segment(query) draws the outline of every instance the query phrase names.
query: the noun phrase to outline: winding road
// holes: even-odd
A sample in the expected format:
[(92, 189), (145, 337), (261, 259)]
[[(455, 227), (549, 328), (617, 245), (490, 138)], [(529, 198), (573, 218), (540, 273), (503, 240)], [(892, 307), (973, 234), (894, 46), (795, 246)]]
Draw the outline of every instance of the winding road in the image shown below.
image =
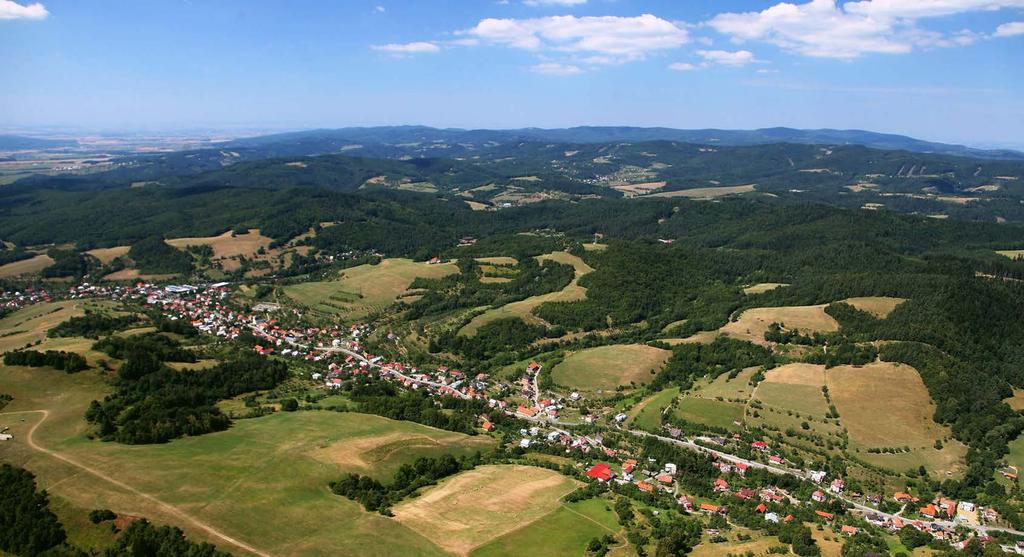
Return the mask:
[(34, 439), (34, 434), (37, 428), (44, 423), (49, 416), (49, 410), (27, 410), (21, 411), (0, 413), (0, 416), (6, 416), (24, 414), (42, 414), (42, 418), (29, 429), (26, 436), (26, 441), (29, 447), (72, 466), (155, 504), (172, 515), (204, 531), (212, 537), (227, 543), (252, 554), (262, 557), (272, 557), (271, 555), (224, 533), (195, 517), (170, 504), (165, 502), (150, 494), (133, 487), (102, 472), (55, 451), (46, 448), (36, 443)]

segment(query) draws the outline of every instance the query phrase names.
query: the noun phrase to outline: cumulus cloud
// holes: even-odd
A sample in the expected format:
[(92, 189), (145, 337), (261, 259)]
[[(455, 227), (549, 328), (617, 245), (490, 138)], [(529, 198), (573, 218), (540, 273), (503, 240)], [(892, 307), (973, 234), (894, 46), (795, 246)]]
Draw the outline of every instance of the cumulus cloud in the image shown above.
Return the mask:
[(39, 20), (44, 19), (50, 14), (42, 3), (35, 3), (27, 5), (22, 5), (10, 0), (0, 0), (0, 20), (11, 20), (20, 19)]
[(586, 0), (523, 0), (523, 3), (530, 6), (572, 6), (584, 4), (588, 1)]
[(680, 71), (691, 71), (699, 69), (699, 66), (689, 63), (677, 62), (679, 63), (673, 63), (668, 66), (669, 70)]
[(599, 17), (591, 16), (579, 17), (571, 15), (524, 19), (507, 19), (489, 18), (481, 21), (474, 27), (458, 33), (479, 39), (485, 43), (538, 52), (549, 51), (577, 54), (607, 63), (618, 63), (644, 59), (649, 53), (676, 48), (688, 42), (688, 32), (674, 23), (649, 14), (633, 17), (605, 16)]
[(1024, 35), (1024, 21), (1016, 21), (1003, 24), (998, 26), (994, 34), (995, 37), (1009, 37), (1021, 35)]
[(859, 0), (838, 4), (836, 0), (812, 0), (801, 4), (782, 2), (758, 12), (724, 13), (716, 16), (706, 23), (718, 32), (728, 35), (736, 42), (762, 41), (809, 56), (848, 59), (868, 54), (898, 54), (910, 52), (916, 48), (952, 47), (970, 44), (982, 38), (981, 34), (968, 30), (947, 34), (920, 28), (917, 20), (976, 11), (991, 11), (1005, 8), (1024, 7), (1024, 0)]
[(551, 63), (541, 63), (531, 66), (530, 70), (536, 73), (548, 75), (578, 75), (583, 73), (583, 69), (575, 65), (549, 62)]
[(404, 43), (392, 43), (380, 45), (371, 45), (370, 49), (393, 54), (408, 54), (431, 53), (435, 53), (440, 51), (440, 47), (435, 43), (424, 41)]
[(740, 50), (732, 52), (723, 50), (698, 50), (697, 54), (703, 58), (709, 63), (732, 66), (743, 66), (757, 61), (753, 54), (749, 51), (745, 50)]

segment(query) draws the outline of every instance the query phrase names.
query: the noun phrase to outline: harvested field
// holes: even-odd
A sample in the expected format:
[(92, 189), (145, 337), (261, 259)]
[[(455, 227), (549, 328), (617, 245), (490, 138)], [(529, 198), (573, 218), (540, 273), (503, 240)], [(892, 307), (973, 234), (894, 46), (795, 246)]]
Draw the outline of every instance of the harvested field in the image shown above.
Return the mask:
[(424, 492), (421, 496), (402, 503), (393, 509), (397, 521), (417, 532), (437, 545), (457, 555), (468, 555), (472, 550), (516, 529), (530, 524), (560, 507), (559, 499), (576, 488), (579, 483), (552, 470), (521, 465), (487, 465), (461, 473)]
[(1013, 391), (1013, 396), (1003, 400), (1014, 410), (1019, 411), (1024, 410), (1024, 389), (1014, 388)]
[(736, 423), (742, 421), (744, 413), (744, 404), (733, 403), (709, 399), (687, 396), (679, 400), (673, 416), (689, 422), (732, 430), (741, 429)]
[(529, 555), (533, 557), (562, 557), (568, 555), (581, 555), (588, 542), (593, 538), (608, 535), (616, 535), (620, 529), (617, 520), (617, 515), (611, 510), (605, 499), (595, 498), (587, 500), (564, 504), (557, 510), (526, 526), (515, 530), (483, 546), (472, 552), (472, 557), (506, 557), (510, 555)]
[(886, 297), (858, 297), (841, 300), (841, 302), (848, 304), (859, 310), (869, 313), (880, 319), (886, 318), (892, 311), (907, 299), (902, 298)]
[(1024, 257), (1024, 250), (997, 250), (996, 253), (1003, 256), (1011, 259), (1015, 259), (1019, 258)]
[(764, 334), (772, 323), (777, 322), (783, 324), (787, 330), (795, 330), (805, 333), (838, 331), (839, 327), (837, 322), (823, 310), (827, 306), (826, 305), (760, 308), (754, 308), (744, 311), (737, 320), (729, 323), (719, 330), (720, 335), (764, 345), (768, 344), (764, 338)]
[(662, 192), (651, 194), (654, 197), (683, 197), (695, 199), (712, 199), (728, 195), (747, 193), (756, 191), (755, 184), (747, 184), (749, 185), (723, 186), (700, 188)]
[(477, 201), (465, 200), (464, 202), (474, 211), (481, 211), (488, 210), (492, 208), (491, 206)]
[(751, 367), (741, 371), (732, 379), (728, 373), (720, 375), (710, 382), (704, 380), (697, 385), (690, 395), (710, 399), (721, 397), (727, 400), (739, 400), (746, 401), (752, 395), (754, 387), (750, 385), (750, 380), (759, 368)]
[(507, 256), (496, 256), (494, 257), (483, 257), (475, 258), (476, 262), (485, 264), (499, 266), (513, 266), (518, 265), (518, 261), (516, 258)]
[(29, 274), (35, 274), (40, 272), (54, 263), (54, 260), (47, 255), (43, 254), (34, 257), (17, 261), (0, 266), (0, 278), (9, 278)]
[(63, 301), (37, 304), (20, 309), (0, 320), (0, 353), (23, 348), (27, 345), (46, 339), (46, 333), (50, 329), (72, 317), (83, 315), (82, 303), (73, 301)]
[(695, 343), (707, 344), (713, 342), (719, 335), (719, 331), (702, 331), (685, 338), (675, 338), (659, 339), (660, 342), (663, 342), (671, 346), (675, 346), (680, 344)]
[(170, 279), (178, 275), (170, 274), (142, 274), (136, 269), (122, 269), (122, 270), (103, 276), (104, 280), (118, 281), (121, 280), (133, 280), (137, 279), (157, 281)]
[(607, 249), (608, 245), (600, 243), (586, 243), (582, 244), (585, 251), (602, 251)]
[(380, 475), (379, 469), (382, 464), (412, 452), (419, 454), (432, 453), (441, 454), (452, 448), (468, 448), (474, 446), (482, 450), (493, 444), (493, 440), (485, 436), (469, 437), (465, 435), (441, 430), (426, 429), (422, 431), (396, 431), (383, 434), (373, 433), (369, 435), (346, 438), (325, 447), (315, 449), (309, 454), (318, 460), (338, 465), (346, 469), (362, 469), (365, 474)]
[(764, 293), (781, 287), (789, 286), (789, 283), (760, 283), (752, 285), (743, 288), (744, 294), (753, 295)]
[(612, 186), (612, 189), (622, 192), (627, 197), (633, 197), (641, 195), (645, 195), (663, 188), (668, 183), (664, 181), (659, 181), (655, 182), (649, 182), (633, 184), (624, 184)]
[(105, 265), (110, 263), (116, 258), (126, 256), (131, 246), (116, 246), (109, 248), (99, 248), (87, 251), (86, 253), (95, 257), (102, 263)]
[(643, 400), (635, 405), (628, 414), (628, 418), (627, 422), (632, 426), (652, 431), (660, 427), (661, 423), (661, 416), (663, 412), (674, 399), (679, 395), (680, 391), (679, 387), (673, 387), (661, 391)]
[(166, 241), (169, 245), (183, 250), (192, 245), (209, 245), (213, 250), (212, 261), (219, 262), (226, 271), (236, 270), (241, 265), (235, 258), (241, 256), (251, 259), (256, 257), (260, 248), (269, 249), (272, 239), (261, 235), (258, 229), (251, 229), (245, 233), (235, 235), (232, 231), (228, 231), (218, 236), (206, 237), (191, 237), (172, 239)]
[(640, 384), (649, 382), (655, 372), (661, 368), (671, 355), (670, 351), (639, 344), (630, 345), (611, 345), (585, 349), (570, 355), (552, 369), (552, 377), (556, 384), (562, 385), (586, 391), (612, 390), (621, 385), (628, 385), (633, 382)]

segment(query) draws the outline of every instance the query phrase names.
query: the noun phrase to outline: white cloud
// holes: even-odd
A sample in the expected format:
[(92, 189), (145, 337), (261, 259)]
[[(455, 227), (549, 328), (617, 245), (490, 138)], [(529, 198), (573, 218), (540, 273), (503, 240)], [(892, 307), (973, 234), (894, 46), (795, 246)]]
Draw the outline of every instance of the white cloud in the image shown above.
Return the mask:
[(1016, 21), (1003, 24), (998, 26), (993, 36), (998, 37), (1009, 37), (1021, 35), (1024, 35), (1024, 21)]
[(721, 50), (698, 50), (697, 53), (708, 62), (713, 64), (733, 66), (743, 66), (757, 61), (753, 54), (749, 51), (745, 50), (741, 50), (733, 52)]
[(435, 43), (423, 41), (418, 42), (402, 43), (392, 43), (380, 45), (371, 45), (370, 49), (395, 54), (406, 54), (435, 53), (440, 51), (440, 47)]
[(382, 5), (378, 5), (374, 7), (374, 12), (379, 13), (384, 13), (386, 12), (386, 8)]
[(0, 20), (28, 19), (37, 20), (45, 19), (50, 14), (42, 3), (35, 3), (23, 6), (11, 0), (0, 0)]
[(490, 18), (482, 20), (473, 28), (458, 33), (477, 38), (487, 43), (538, 52), (551, 51), (603, 57), (604, 63), (617, 63), (642, 59), (652, 52), (676, 48), (688, 42), (689, 38), (686, 30), (671, 22), (649, 14), (634, 17), (594, 16), (577, 17), (571, 15), (524, 19), (504, 19)]
[(701, 68), (693, 64), (687, 63), (679, 62), (677, 63), (673, 63), (668, 66), (669, 69), (677, 71), (691, 71), (696, 70)]
[(583, 73), (583, 71), (580, 67), (571, 64), (553, 63), (542, 63), (531, 66), (531, 71), (541, 74), (550, 75), (578, 75)]
[(588, 1), (586, 0), (523, 0), (523, 3), (530, 6), (572, 6), (584, 4)]
[(971, 44), (982, 38), (981, 34), (968, 30), (947, 34), (920, 28), (916, 20), (976, 11), (990, 11), (1005, 8), (1024, 7), (1024, 0), (859, 0), (838, 4), (836, 0), (811, 0), (801, 4), (782, 2), (758, 12), (732, 13), (719, 14), (706, 23), (716, 31), (730, 36), (735, 42), (764, 41), (788, 50), (810, 56), (849, 59), (872, 53), (887, 54), (909, 53), (916, 48), (951, 47)]

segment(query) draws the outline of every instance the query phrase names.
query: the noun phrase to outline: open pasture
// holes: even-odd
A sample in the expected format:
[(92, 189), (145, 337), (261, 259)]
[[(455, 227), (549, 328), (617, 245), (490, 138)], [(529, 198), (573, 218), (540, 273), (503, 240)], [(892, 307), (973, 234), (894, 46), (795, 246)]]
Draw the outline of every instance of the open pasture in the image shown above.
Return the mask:
[(638, 384), (650, 382), (654, 373), (661, 368), (671, 355), (670, 351), (639, 344), (611, 345), (585, 349), (570, 355), (552, 369), (552, 377), (556, 384), (587, 391), (610, 391), (621, 385), (628, 385), (633, 382)]
[(130, 246), (114, 246), (116, 247), (104, 248), (100, 248), (89, 250), (86, 253), (98, 259), (104, 265), (111, 263), (115, 258), (127, 256)]
[(47, 255), (41, 254), (34, 257), (17, 261), (0, 266), (0, 278), (8, 278), (30, 274), (36, 274), (53, 264), (54, 260)]
[(611, 503), (604, 499), (596, 498), (564, 504), (555, 511), (528, 525), (508, 533), (478, 548), (471, 553), (471, 557), (506, 557), (512, 555), (530, 555), (536, 557), (561, 557), (567, 555), (581, 555), (588, 542), (593, 538), (617, 534), (621, 528), (618, 524), (616, 514), (611, 509)]
[(648, 430), (655, 430), (661, 426), (661, 416), (664, 411), (679, 394), (681, 390), (677, 387), (672, 387), (658, 392), (646, 398), (635, 405), (628, 414), (628, 418), (627, 422), (632, 426)]
[(823, 305), (754, 308), (744, 311), (738, 318), (719, 329), (720, 335), (764, 345), (768, 344), (764, 338), (764, 334), (772, 323), (782, 323), (787, 330), (797, 330), (802, 333), (825, 332), (838, 331), (839, 327), (837, 322), (823, 310), (827, 306)]
[(789, 283), (775, 283), (770, 282), (766, 283), (758, 283), (743, 288), (744, 294), (753, 295), (764, 293), (781, 287), (789, 286)]
[(448, 478), (435, 487), (428, 488), (418, 497), (402, 503), (393, 509), (397, 522), (414, 530), (455, 555), (467, 555), (475, 549), (517, 529), (530, 524), (559, 508), (560, 498), (575, 489), (579, 483), (552, 470), (522, 465), (486, 465)]
[(755, 184), (747, 184), (749, 185), (726, 186), (721, 186), (689, 189), (654, 193), (649, 196), (654, 197), (684, 197), (693, 199), (704, 200), (712, 199), (728, 195), (737, 194), (748, 193), (756, 191)]
[(459, 331), (459, 335), (472, 336), (483, 326), (491, 322), (510, 317), (516, 317), (533, 324), (543, 324), (544, 322), (532, 313), (534, 309), (546, 302), (565, 302), (583, 300), (586, 296), (586, 288), (579, 286), (578, 281), (582, 276), (594, 270), (580, 258), (566, 252), (555, 252), (536, 257), (539, 261), (552, 260), (573, 266), (575, 270), (575, 275), (573, 279), (566, 287), (559, 291), (530, 297), (520, 301), (514, 302), (495, 308), (490, 309), (473, 319)]
[(357, 319), (367, 315), (375, 310), (384, 308), (397, 300), (409, 287), (416, 277), (439, 278), (458, 272), (457, 266), (449, 263), (431, 265), (406, 259), (386, 259), (375, 265), (362, 265), (344, 270), (341, 279), (328, 281), (299, 283), (285, 287), (285, 292), (290, 298), (303, 305), (324, 313), (342, 314), (349, 319)]
[(36, 304), (20, 309), (0, 320), (0, 353), (23, 348), (27, 345), (46, 339), (46, 333), (50, 329), (74, 316), (80, 316), (84, 314), (83, 308), (86, 302), (66, 301)]
[(261, 248), (265, 251), (269, 249), (272, 239), (261, 235), (259, 229), (252, 229), (243, 234), (235, 234), (231, 230), (217, 236), (205, 237), (190, 237), (165, 240), (169, 245), (184, 250), (189, 246), (200, 245), (210, 246), (213, 251), (212, 261), (219, 262), (225, 270), (230, 271), (240, 268), (240, 263), (236, 258), (243, 257), (250, 259), (256, 258)]
[(693, 396), (685, 396), (679, 400), (672, 417), (695, 423), (731, 430), (737, 430), (741, 428), (735, 422), (742, 422), (744, 414), (744, 405), (740, 404)]
[(897, 307), (907, 300), (903, 298), (886, 297), (882, 296), (880, 297), (857, 297), (845, 299), (840, 301), (857, 309), (871, 314), (880, 319), (886, 318)]

